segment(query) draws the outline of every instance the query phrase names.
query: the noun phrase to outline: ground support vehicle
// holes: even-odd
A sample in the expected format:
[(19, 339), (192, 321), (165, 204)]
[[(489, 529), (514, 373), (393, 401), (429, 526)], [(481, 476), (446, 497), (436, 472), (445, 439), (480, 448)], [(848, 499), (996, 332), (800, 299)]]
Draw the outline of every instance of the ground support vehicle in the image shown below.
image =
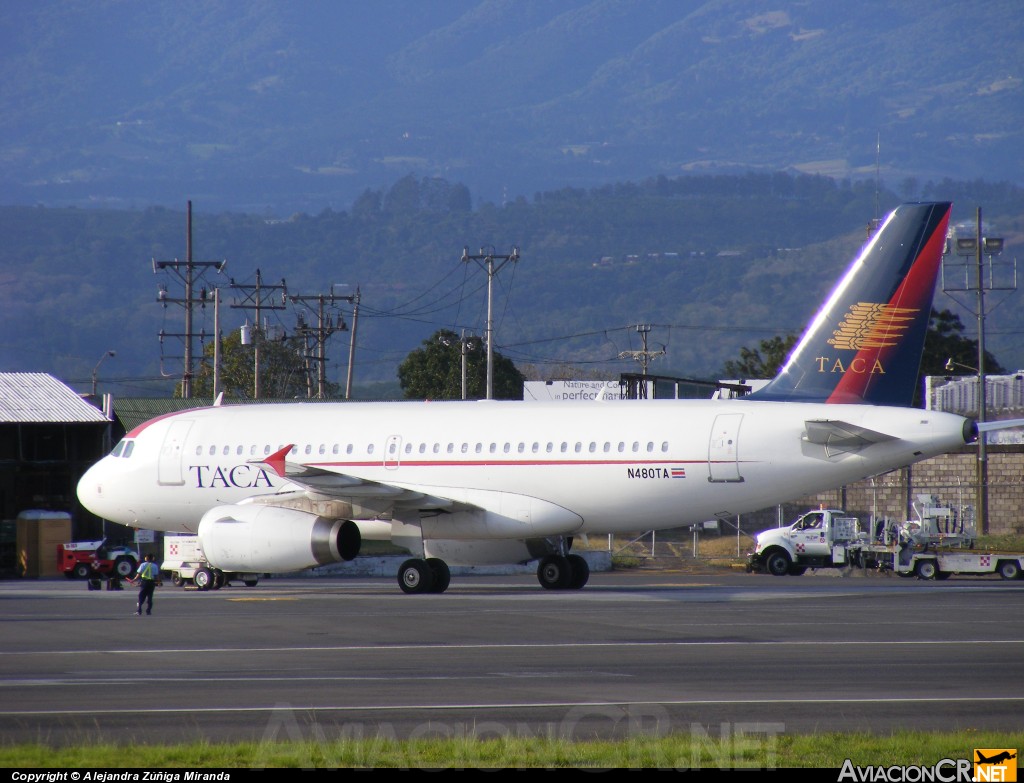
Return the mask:
[(858, 520), (842, 511), (834, 509), (822, 509), (806, 513), (788, 527), (764, 531), (756, 537), (755, 550), (747, 556), (747, 571), (765, 571), (776, 576), (804, 574), (808, 568), (842, 567), (850, 563), (851, 545), (862, 540)]
[(990, 575), (997, 574), (1004, 579), (1017, 579), (1024, 578), (1024, 555), (1004, 553), (961, 551), (913, 551), (902, 558), (898, 557), (893, 569), (900, 576), (914, 576), (925, 579), (943, 579), (955, 574), (980, 575)]
[(198, 536), (190, 535), (166, 535), (164, 539), (164, 554), (161, 570), (169, 575), (173, 584), (180, 587), (191, 585), (200, 590), (218, 589), (235, 581), (240, 581), (248, 587), (256, 586), (260, 575), (251, 573), (226, 572), (210, 565), (204, 554)]
[(765, 531), (758, 535), (754, 550), (747, 557), (747, 572), (762, 571), (775, 575), (801, 575), (809, 568), (858, 568), (892, 572), (900, 576), (914, 576), (924, 579), (944, 579), (954, 574), (977, 575), (998, 575), (1005, 579), (1024, 578), (1024, 554), (984, 552), (966, 548), (952, 549), (955, 544), (973, 546), (975, 538), (972, 527), (943, 528), (950, 517), (949, 510), (941, 506), (923, 504), (918, 511), (919, 519), (899, 526), (884, 524), (875, 526), (875, 539), (860, 531), (858, 519), (836, 509), (822, 509), (806, 513), (788, 527)]
[(109, 589), (118, 589), (121, 580), (129, 578), (135, 573), (140, 557), (137, 551), (122, 545), (108, 544), (105, 538), (101, 540), (65, 543), (57, 547), (58, 568), (70, 579), (107, 580)]

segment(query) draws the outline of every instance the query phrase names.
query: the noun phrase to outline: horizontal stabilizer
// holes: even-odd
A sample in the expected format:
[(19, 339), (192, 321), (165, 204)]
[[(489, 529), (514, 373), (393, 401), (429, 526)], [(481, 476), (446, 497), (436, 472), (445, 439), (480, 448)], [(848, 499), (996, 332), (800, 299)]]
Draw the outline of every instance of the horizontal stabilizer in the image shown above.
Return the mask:
[(1009, 419), (1007, 420), (1001, 420), (981, 422), (977, 423), (976, 426), (978, 432), (988, 432), (1024, 426), (1024, 419)]
[(807, 420), (805, 424), (804, 438), (807, 442), (825, 446), (828, 457), (846, 453), (855, 453), (869, 445), (895, 439), (895, 437), (860, 426), (837, 420)]

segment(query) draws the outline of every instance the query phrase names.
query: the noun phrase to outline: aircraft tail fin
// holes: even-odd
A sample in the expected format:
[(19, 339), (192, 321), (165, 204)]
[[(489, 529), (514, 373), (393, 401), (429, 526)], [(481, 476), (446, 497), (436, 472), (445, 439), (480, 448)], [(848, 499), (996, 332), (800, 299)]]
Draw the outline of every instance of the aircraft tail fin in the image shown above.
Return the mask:
[(891, 212), (859, 254), (805, 332), (778, 376), (749, 399), (911, 406), (913, 400), (951, 208), (950, 202), (904, 204)]

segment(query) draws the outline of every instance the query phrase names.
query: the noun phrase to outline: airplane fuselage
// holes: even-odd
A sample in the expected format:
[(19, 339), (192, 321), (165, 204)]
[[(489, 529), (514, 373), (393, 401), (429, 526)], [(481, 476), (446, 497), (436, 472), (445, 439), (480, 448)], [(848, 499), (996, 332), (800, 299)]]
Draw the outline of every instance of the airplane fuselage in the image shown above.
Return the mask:
[[(750, 511), (874, 475), (959, 447), (969, 438), (966, 419), (940, 412), (866, 405), (802, 404), (737, 400), (600, 401), (587, 405), (510, 402), (307, 403), (216, 407), (184, 412), (154, 420), (130, 433), (114, 453), (87, 471), (78, 490), (84, 505), (105, 518), (132, 526), (166, 531), (195, 532), (205, 511), (286, 490), (289, 482), (260, 461), (289, 444), (295, 444), (288, 459), (310, 468), (499, 511), (523, 524), (471, 531), (467, 537), (522, 537), (662, 529)], [(873, 443), (808, 437), (808, 422), (834, 422), (887, 436)], [(370, 519), (391, 513), (379, 496), (364, 509), (357, 504), (361, 488), (353, 487), (351, 519)], [(449, 529), (441, 537), (459, 537)]]

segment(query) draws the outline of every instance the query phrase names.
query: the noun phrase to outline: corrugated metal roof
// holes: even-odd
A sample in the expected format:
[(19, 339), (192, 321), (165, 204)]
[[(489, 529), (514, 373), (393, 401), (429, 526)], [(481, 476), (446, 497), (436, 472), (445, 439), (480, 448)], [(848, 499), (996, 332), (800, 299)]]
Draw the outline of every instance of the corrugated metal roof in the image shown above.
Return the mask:
[(168, 413), (210, 406), (212, 402), (208, 399), (156, 398), (119, 398), (115, 397), (113, 401), (113, 411), (115, 416), (120, 422), (126, 432), (130, 432), (136, 427), (149, 420)]
[(49, 374), (43, 373), (0, 373), (0, 423), (99, 423), (108, 421), (101, 411), (82, 398), (79, 394)]

